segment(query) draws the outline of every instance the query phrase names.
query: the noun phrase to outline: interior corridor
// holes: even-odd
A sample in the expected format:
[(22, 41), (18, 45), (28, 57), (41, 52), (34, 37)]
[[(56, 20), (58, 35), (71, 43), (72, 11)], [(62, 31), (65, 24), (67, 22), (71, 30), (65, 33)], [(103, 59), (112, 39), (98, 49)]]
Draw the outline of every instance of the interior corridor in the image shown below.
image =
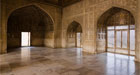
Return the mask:
[(0, 0), (0, 75), (140, 75), (140, 0)]
[(12, 52), (10, 52), (6, 54), (0, 55), (0, 74), (3, 75), (47, 75), (45, 74), (50, 75), (140, 75), (140, 64), (136, 62), (134, 62), (134, 57), (132, 56), (123, 55), (110, 53), (92, 54), (83, 53), (81, 48), (67, 48), (55, 49), (43, 47), (23, 47), (21, 48), (17, 48)]

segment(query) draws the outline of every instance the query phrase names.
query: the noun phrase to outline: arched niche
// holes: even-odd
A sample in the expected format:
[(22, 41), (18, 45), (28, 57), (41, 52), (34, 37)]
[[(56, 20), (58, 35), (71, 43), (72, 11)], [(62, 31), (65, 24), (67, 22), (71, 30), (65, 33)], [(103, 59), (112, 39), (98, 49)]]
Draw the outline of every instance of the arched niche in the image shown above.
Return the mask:
[[(133, 41), (129, 40), (130, 39), (132, 34), (131, 35), (131, 30), (135, 30), (135, 20), (133, 16), (129, 10), (128, 12), (128, 10), (116, 7), (113, 7), (111, 8), (101, 15), (97, 22), (97, 52), (107, 52), (105, 51), (109, 52), (108, 51), (110, 52), (119, 53), (131, 55), (131, 54), (134, 55), (135, 53), (136, 52), (132, 51), (130, 45), (131, 47), (130, 43)], [(125, 34), (126, 32), (126, 36), (127, 36), (125, 40), (127, 39), (126, 45), (127, 43), (127, 48), (124, 47), (124, 48), (123, 47), (122, 45), (125, 45), (122, 43), (121, 44), (121, 48), (118, 43), (120, 42), (118, 42), (119, 40), (117, 39), (121, 39), (121, 43), (122, 41), (123, 42), (124, 35), (122, 34)], [(108, 37), (112, 37), (114, 39), (111, 41), (115, 42), (111, 44), (113, 44), (112, 47), (111, 47), (109, 43), (110, 43), (111, 38)], [(122, 48), (125, 49), (127, 51), (123, 51)], [(119, 29), (119, 27), (121, 28), (122, 26), (122, 29)], [(127, 29), (124, 28), (127, 27)], [(121, 37), (118, 36), (121, 35)], [(112, 30), (111, 28), (112, 26)], [(111, 33), (112, 31), (112, 35)], [(134, 34), (133, 36), (135, 36)], [(110, 47), (110, 50), (109, 49)]]
[(53, 41), (54, 39), (54, 29), (53, 22), (51, 18), (48, 14), (38, 7), (34, 5), (30, 5), (28, 6), (27, 6), (17, 9), (11, 13), (8, 19), (7, 28), (7, 48), (20, 47), (21, 47), (21, 32), (31, 32), (31, 46), (48, 46), (50, 47), (54, 45)]
[(75, 21), (74, 21), (70, 23), (67, 29), (67, 47), (82, 47), (82, 28), (80, 24), (81, 23), (79, 23)]

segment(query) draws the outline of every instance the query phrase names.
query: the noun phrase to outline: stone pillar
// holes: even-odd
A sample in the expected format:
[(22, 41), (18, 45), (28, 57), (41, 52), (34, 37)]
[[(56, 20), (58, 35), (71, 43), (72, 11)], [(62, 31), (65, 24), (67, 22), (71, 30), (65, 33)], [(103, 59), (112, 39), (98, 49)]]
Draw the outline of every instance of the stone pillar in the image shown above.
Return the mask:
[(97, 25), (96, 27), (95, 22), (94, 17), (95, 19), (94, 14), (94, 12), (90, 13), (92, 12), (88, 12), (85, 16), (85, 23), (86, 27), (85, 25), (85, 31), (83, 37), (84, 35), (83, 47), (83, 51), (89, 53), (96, 53), (96, 31)]
[(54, 48), (62, 48), (62, 20), (61, 22), (62, 18), (62, 14), (60, 13), (62, 13), (62, 9), (60, 10), (61, 9), (56, 9), (55, 18), (55, 25), (56, 23), (55, 27), (54, 31), (55, 29), (54, 38)]
[(137, 12), (136, 25), (136, 61), (139, 61), (140, 63), (140, 0), (138, 0), (138, 7)]
[(0, 15), (1, 13), (0, 19), (1, 17), (0, 21), (1, 19), (0, 27), (1, 31), (0, 29), (0, 44), (1, 42), (0, 47), (0, 54), (6, 53), (7, 51), (7, 35), (6, 31), (7, 33), (7, 28), (6, 27), (7, 23), (5, 22), (7, 22), (6, 11), (6, 5), (3, 1), (5, 0), (1, 0), (1, 5), (0, 3), (1, 7), (1, 11)]
[[(1, 20), (2, 22), (1, 18), (2, 19), (1, 15), (2, 17), (2, 13), (0, 13), (0, 55), (2, 52), (2, 44), (1, 46), (2, 42), (2, 37), (1, 39), (2, 35), (1, 34), (3, 33), (1, 32), (2, 30), (2, 24)], [(3, 12), (1, 11), (2, 9), (1, 3), (2, 5), (1, 0), (0, 1), (0, 12)]]

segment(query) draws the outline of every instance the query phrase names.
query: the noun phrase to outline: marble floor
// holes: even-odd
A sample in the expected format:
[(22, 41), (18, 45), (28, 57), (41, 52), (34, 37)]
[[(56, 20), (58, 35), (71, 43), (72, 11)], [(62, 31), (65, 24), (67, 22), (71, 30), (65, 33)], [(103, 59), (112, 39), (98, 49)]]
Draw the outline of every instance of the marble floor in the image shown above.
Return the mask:
[(140, 63), (136, 62), (134, 62), (134, 58), (135, 57), (131, 56), (116, 54), (108, 53), (94, 54), (90, 54), (82, 53), (82, 49), (78, 48), (59, 49), (54, 49), (42, 47), (23, 47), (21, 48), (15, 49), (11, 52), (7, 54), (0, 55), (0, 75), (140, 75)]

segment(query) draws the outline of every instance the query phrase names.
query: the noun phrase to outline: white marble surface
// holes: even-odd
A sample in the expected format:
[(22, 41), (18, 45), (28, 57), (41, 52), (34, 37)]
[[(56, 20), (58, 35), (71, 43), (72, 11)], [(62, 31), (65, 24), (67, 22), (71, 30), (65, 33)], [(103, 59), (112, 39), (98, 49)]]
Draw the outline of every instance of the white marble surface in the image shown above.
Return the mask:
[(54, 49), (42, 47), (24, 47), (11, 50), (12, 51), (7, 54), (0, 55), (0, 75), (140, 75), (140, 63), (136, 62), (134, 62), (134, 57), (130, 56), (123, 55), (117, 54), (108, 53), (96, 54), (90, 54), (82, 53), (82, 49), (78, 48), (59, 49)]

